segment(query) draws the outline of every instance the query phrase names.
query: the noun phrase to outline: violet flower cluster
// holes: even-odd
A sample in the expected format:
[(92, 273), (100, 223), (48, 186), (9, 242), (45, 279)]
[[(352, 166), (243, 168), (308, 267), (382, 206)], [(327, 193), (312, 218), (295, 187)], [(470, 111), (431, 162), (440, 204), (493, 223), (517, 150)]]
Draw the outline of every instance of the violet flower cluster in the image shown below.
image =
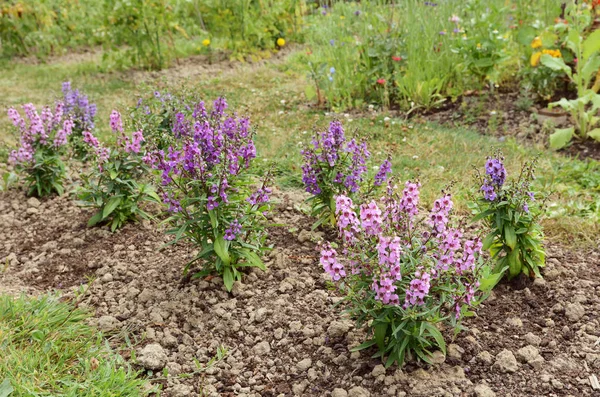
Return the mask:
[(79, 132), (88, 131), (92, 131), (95, 126), (94, 121), (97, 110), (96, 104), (90, 103), (87, 95), (84, 94), (77, 89), (73, 90), (70, 82), (64, 82), (62, 85), (63, 100), (64, 106), (64, 113), (69, 116), (70, 116), (73, 121), (75, 130)]
[[(318, 195), (325, 191), (340, 193), (346, 192), (353, 193), (358, 191), (367, 170), (366, 163), (370, 156), (366, 142), (358, 142), (355, 138), (347, 140), (341, 121), (332, 121), (327, 131), (315, 134), (312, 139), (310, 145), (301, 151), (304, 159), (303, 169), (303, 181), (307, 192)], [(387, 159), (382, 165), (375, 181), (376, 186), (381, 185), (386, 179), (391, 170), (391, 163)], [(330, 175), (333, 179), (329, 180)]]
[(452, 197), (446, 193), (435, 202), (428, 214), (421, 214), (418, 207), (420, 183), (407, 181), (401, 194), (395, 194), (395, 186), (388, 182), (387, 194), (378, 203), (374, 200), (357, 207), (349, 197), (341, 195), (336, 197), (336, 212), (338, 232), (341, 240), (341, 256), (329, 243), (323, 246), (321, 252), (321, 263), (325, 271), (336, 281), (343, 281), (352, 291), (362, 290), (368, 296), (384, 305), (398, 306), (405, 310), (416, 310), (423, 305), (428, 310), (438, 305), (440, 299), (446, 299), (445, 304), (455, 308), (455, 316), (460, 316), (462, 305), (471, 305), (474, 301), (480, 275), (479, 258), (483, 248), (480, 239), (465, 239), (462, 231), (451, 226)]
[(520, 206), (523, 212), (529, 213), (529, 202), (535, 201), (534, 193), (529, 190), (531, 182), (534, 178), (532, 166), (526, 166), (517, 182), (516, 191), (507, 192), (504, 188), (504, 196), (500, 197), (507, 178), (507, 172), (503, 162), (503, 158), (500, 153), (493, 157), (488, 157), (485, 166), (485, 173), (482, 179), (483, 182), (479, 190), (483, 193), (484, 199), (490, 202), (503, 201), (508, 193), (511, 197), (511, 199), (515, 199), (521, 202)]
[[(190, 118), (183, 112), (178, 112), (173, 123), (172, 131), (177, 140), (177, 144), (170, 146), (167, 151), (159, 150), (148, 153), (144, 160), (155, 169), (161, 171), (161, 184), (165, 190), (178, 189), (178, 179), (193, 180), (195, 184), (200, 184), (206, 197), (206, 209), (213, 210), (229, 202), (228, 195), (238, 189), (230, 186), (230, 181), (249, 168), (252, 159), (257, 156), (248, 119), (226, 114), (227, 102), (222, 97), (214, 101), (212, 112), (208, 113), (203, 102), (198, 102)], [(246, 199), (251, 205), (258, 205), (268, 202), (271, 189), (262, 186)], [(163, 201), (172, 209), (178, 209), (181, 205), (175, 194), (170, 192)], [(119, 124), (115, 119), (115, 128)]]
[(16, 165), (31, 165), (35, 163), (35, 155), (38, 150), (45, 150), (53, 153), (58, 151), (67, 144), (67, 137), (72, 134), (74, 125), (72, 120), (64, 114), (64, 103), (58, 102), (53, 110), (46, 105), (39, 114), (34, 105), (30, 103), (22, 106), (25, 114), (25, 118), (14, 108), (8, 108), (8, 115), (12, 123), (18, 130), (20, 134), (20, 147), (9, 154), (9, 162)]
[(481, 190), (484, 194), (484, 198), (490, 201), (494, 201), (497, 197), (506, 179), (506, 170), (502, 161), (502, 159), (489, 157), (485, 166), (486, 176), (484, 180), (484, 184), (481, 186)]

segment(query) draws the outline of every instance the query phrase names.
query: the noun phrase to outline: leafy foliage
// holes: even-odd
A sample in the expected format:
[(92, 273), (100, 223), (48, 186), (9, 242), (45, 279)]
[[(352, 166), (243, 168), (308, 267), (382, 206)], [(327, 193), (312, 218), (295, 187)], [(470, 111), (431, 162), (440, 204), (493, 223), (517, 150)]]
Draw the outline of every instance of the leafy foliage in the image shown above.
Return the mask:
[(385, 181), (389, 172), (391, 172), (391, 164), (388, 159), (383, 163), (373, 183), (367, 186), (363, 182), (367, 168), (366, 164), (370, 154), (365, 141), (358, 143), (355, 138), (347, 140), (342, 124), (338, 121), (332, 121), (328, 130), (314, 135), (309, 146), (305, 147), (301, 152), (305, 161), (302, 167), (303, 173), (303, 180), (306, 191), (314, 195), (309, 200), (312, 206), (312, 216), (317, 217), (317, 222), (313, 225), (313, 229), (324, 223), (335, 225), (335, 197), (340, 194), (353, 195), (365, 186), (371, 192)]
[(148, 175), (150, 171), (142, 159), (141, 145), (144, 139), (141, 131), (134, 132), (131, 138), (124, 136), (120, 121), (120, 115), (114, 110), (111, 118), (116, 121), (118, 117), (119, 122), (112, 123), (114, 131), (119, 134), (117, 147), (112, 149), (101, 146), (96, 138), (89, 132), (84, 132), (84, 140), (90, 147), (94, 154), (94, 161), (96, 166), (91, 168), (88, 173), (82, 175), (82, 185), (78, 192), (78, 198), (83, 206), (97, 209), (96, 213), (88, 221), (88, 227), (103, 223), (109, 223), (112, 232), (121, 227), (127, 222), (139, 218), (149, 218), (149, 215), (139, 206), (145, 201), (160, 202), (159, 198), (151, 184), (142, 182)]
[(446, 344), (440, 329), (442, 322), (459, 331), (461, 318), (475, 314), (471, 310), (481, 299), (480, 291), (489, 291), (501, 277), (490, 274), (480, 255), (481, 243), (479, 239), (465, 240), (461, 231), (449, 222), (453, 204), (450, 195), (446, 194), (435, 202), (431, 212), (425, 215), (419, 212), (419, 184), (408, 181), (400, 195), (391, 181), (388, 185), (387, 194), (381, 198), (382, 209), (373, 201), (356, 209), (352, 200), (344, 196), (337, 196), (336, 209), (341, 247), (337, 251), (327, 242), (321, 249), (321, 263), (344, 295), (349, 312), (359, 325), (368, 325), (373, 337), (353, 350), (360, 350), (374, 346), (378, 350), (372, 357), (381, 357), (387, 368), (396, 362), (401, 366), (405, 359), (416, 359), (428, 362), (434, 349), (440, 349), (444, 354)]
[(162, 171), (161, 182), (162, 198), (171, 215), (166, 221), (174, 227), (168, 232), (175, 236), (174, 243), (186, 237), (199, 248), (199, 253), (185, 268), (186, 275), (193, 263), (201, 261), (201, 269), (192, 276), (201, 277), (214, 273), (222, 276), (226, 288), (230, 291), (236, 280), (241, 280), (243, 267), (255, 267), (266, 269), (259, 255), (265, 248), (266, 231), (264, 225), (264, 213), (269, 210), (269, 173), (256, 190), (252, 189), (254, 181), (248, 171), (252, 160), (257, 156), (248, 119), (230, 116), (226, 113), (227, 103), (222, 97), (214, 102), (213, 110), (208, 114), (203, 102), (196, 104), (193, 109), (179, 109), (172, 129), (174, 140), (168, 151), (157, 150), (149, 154), (146, 159), (156, 169)]
[(567, 21), (561, 21), (555, 28), (564, 38), (564, 44), (574, 55), (577, 60), (573, 69), (561, 58), (545, 54), (541, 55), (541, 63), (552, 70), (564, 73), (577, 88), (577, 98), (569, 100), (565, 98), (550, 104), (550, 108), (558, 106), (569, 112), (575, 122), (576, 126), (563, 129), (557, 129), (550, 137), (550, 148), (559, 149), (565, 147), (575, 135), (576, 128), (581, 139), (591, 138), (600, 141), (600, 118), (596, 115), (600, 107), (600, 95), (591, 87), (592, 79), (597, 76), (600, 65), (600, 31), (595, 31), (584, 39), (584, 34), (593, 19), (589, 7), (573, 3), (567, 6)]
[(47, 105), (39, 114), (32, 103), (23, 105), (27, 121), (22, 117), (16, 109), (12, 108), (8, 110), (9, 117), (20, 134), (20, 149), (12, 151), (9, 157), (9, 162), (15, 165), (17, 172), (26, 174), (25, 180), (28, 186), (28, 195), (46, 196), (55, 193), (61, 194), (65, 191), (62, 184), (65, 176), (65, 167), (61, 158), (68, 136), (72, 133), (73, 123), (70, 118), (65, 118), (63, 112), (64, 104), (58, 101), (53, 112)]
[[(531, 184), (535, 176), (536, 160), (524, 164), (518, 179), (505, 184), (506, 174), (501, 153), (497, 153), (495, 157), (487, 158), (485, 175), (478, 175), (478, 183), (484, 196), (479, 198), (471, 205), (475, 221), (482, 220), (489, 231), (483, 242), (483, 249), (488, 250), (496, 264), (494, 269), (495, 273), (501, 273), (508, 269), (508, 277), (512, 278), (522, 273), (531, 276), (541, 277), (539, 270), (545, 263), (545, 251), (543, 245), (543, 234), (540, 222), (542, 211), (536, 199), (536, 195), (531, 189)], [(537, 200), (541, 199), (538, 194)]]

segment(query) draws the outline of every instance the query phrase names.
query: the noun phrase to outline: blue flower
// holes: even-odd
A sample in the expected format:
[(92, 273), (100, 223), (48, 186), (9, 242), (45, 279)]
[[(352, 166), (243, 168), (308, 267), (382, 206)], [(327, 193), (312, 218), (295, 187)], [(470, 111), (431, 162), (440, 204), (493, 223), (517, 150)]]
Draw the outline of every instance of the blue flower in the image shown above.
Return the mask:
[(332, 74), (336, 73), (334, 72), (336, 71), (334, 67), (331, 67), (330, 69), (330, 73)]

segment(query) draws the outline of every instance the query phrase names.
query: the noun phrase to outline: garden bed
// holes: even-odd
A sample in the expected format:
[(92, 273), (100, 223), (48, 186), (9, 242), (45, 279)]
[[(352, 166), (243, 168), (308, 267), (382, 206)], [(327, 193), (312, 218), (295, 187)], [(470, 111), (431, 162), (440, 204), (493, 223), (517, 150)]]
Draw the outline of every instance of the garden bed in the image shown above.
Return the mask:
[[(492, 135), (502, 140), (511, 137), (528, 144), (548, 146), (549, 135), (555, 130), (552, 126), (559, 128), (566, 128), (572, 125), (567, 114), (556, 117), (549, 117), (544, 114), (545, 106), (533, 103), (525, 109), (526, 103), (522, 102), (523, 96), (515, 90), (507, 89), (494, 94), (484, 95), (475, 93), (460, 98), (453, 102), (447, 101), (440, 108), (420, 117), (427, 120), (439, 122), (446, 125), (454, 126), (465, 125), (475, 129), (483, 134)], [(600, 160), (600, 142), (589, 139), (584, 141), (578, 140), (573, 140), (570, 145), (560, 151), (567, 156)]]
[[(269, 240), (277, 248), (268, 254), (268, 272), (254, 270), (228, 294), (218, 277), (181, 283), (181, 267), (194, 256), (191, 245), (162, 246), (170, 239), (148, 222), (128, 225), (114, 235), (105, 228), (86, 229), (85, 225), (89, 215), (65, 197), (26, 201), (22, 192), (14, 191), (0, 194), (0, 261), (9, 265), (0, 278), (3, 290), (15, 291), (31, 285), (27, 292), (40, 293), (57, 289), (70, 290), (93, 279), (79, 306), (95, 310), (96, 324), (109, 334), (128, 330), (133, 347), (116, 346), (128, 360), (133, 349), (139, 367), (154, 368), (153, 383), (164, 386), (164, 396), (212, 395), (233, 396), (325, 395), (344, 396), (430, 396), (511, 396), (594, 396), (588, 376), (600, 373), (600, 253), (569, 251), (559, 246), (548, 246), (549, 257), (544, 280), (517, 287), (503, 283), (478, 312), (479, 317), (465, 321), (467, 328), (450, 347), (445, 362), (433, 367), (419, 367), (412, 361), (401, 371), (394, 366), (386, 370), (366, 352), (350, 353), (350, 348), (359, 344), (365, 336), (334, 305), (339, 299), (329, 286), (319, 263), (315, 241), (323, 235), (309, 231), (312, 220), (296, 209), (304, 195), (294, 192), (276, 193), (280, 203), (271, 216), (272, 223), (285, 225), (271, 228)], [(229, 355), (210, 370), (187, 377), (177, 375), (197, 371), (195, 360), (205, 364), (223, 344)]]

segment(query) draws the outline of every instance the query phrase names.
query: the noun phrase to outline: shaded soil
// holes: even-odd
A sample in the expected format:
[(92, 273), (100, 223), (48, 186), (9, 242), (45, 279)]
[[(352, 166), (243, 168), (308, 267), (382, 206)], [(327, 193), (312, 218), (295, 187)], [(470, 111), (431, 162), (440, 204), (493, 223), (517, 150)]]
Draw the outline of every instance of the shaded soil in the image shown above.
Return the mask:
[[(34, 286), (37, 293), (61, 288), (69, 299), (80, 284), (90, 285), (80, 305), (95, 311), (95, 324), (109, 334), (126, 329), (135, 345), (120, 352), (129, 359), (135, 349), (139, 369), (151, 367), (143, 349), (160, 345), (160, 367), (165, 366), (169, 375), (154, 382), (164, 388), (163, 396), (193, 396), (202, 393), (211, 396), (474, 396), (594, 396), (588, 376), (600, 373), (600, 252), (573, 252), (556, 245), (548, 247), (549, 257), (544, 279), (520, 284), (501, 284), (466, 325), (468, 329), (460, 334), (438, 365), (430, 367), (409, 363), (401, 370), (394, 366), (385, 370), (379, 361), (369, 358), (373, 351), (350, 353), (350, 349), (364, 340), (365, 334), (333, 306), (340, 298), (330, 288), (318, 261), (317, 240), (327, 236), (310, 230), (311, 220), (296, 209), (303, 196), (295, 192), (277, 193), (280, 203), (271, 216), (273, 223), (286, 226), (270, 228), (269, 242), (275, 246), (266, 259), (268, 271), (253, 270), (228, 294), (217, 277), (181, 284), (181, 269), (194, 254), (193, 246), (183, 245), (163, 247), (170, 240), (152, 223), (131, 224), (114, 234), (103, 228), (87, 229), (85, 223), (90, 215), (65, 197), (40, 202), (25, 199), (21, 192), (0, 193), (0, 262), (9, 264), (0, 279), (1, 290), (15, 291), (24, 286)], [(228, 347), (228, 357), (203, 373), (197, 373), (195, 361), (207, 363), (221, 345)]]
[[(441, 108), (427, 114), (423, 114), (418, 117), (452, 126), (468, 126), (474, 128), (482, 134), (493, 135), (503, 141), (507, 137), (513, 137), (520, 141), (530, 144), (537, 144), (548, 147), (548, 136), (553, 132), (554, 128), (565, 128), (572, 125), (566, 114), (560, 117), (549, 117), (543, 114), (547, 107), (547, 103), (534, 104), (525, 102), (522, 95), (518, 92), (509, 88), (492, 94), (488, 93), (476, 93), (458, 98), (456, 102), (445, 102)], [(574, 139), (572, 144), (560, 151), (567, 156), (600, 160), (600, 143), (591, 139), (584, 141)]]

